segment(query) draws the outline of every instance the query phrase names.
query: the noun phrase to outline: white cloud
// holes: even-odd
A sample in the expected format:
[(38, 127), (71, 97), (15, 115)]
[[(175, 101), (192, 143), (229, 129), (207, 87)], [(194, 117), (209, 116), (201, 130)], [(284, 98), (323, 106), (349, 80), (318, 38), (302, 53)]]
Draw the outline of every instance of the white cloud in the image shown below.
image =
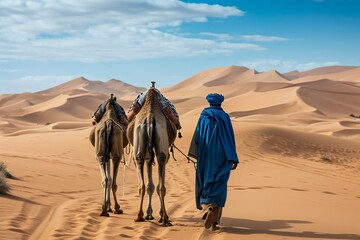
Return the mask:
[(207, 32), (203, 32), (199, 35), (208, 36), (214, 38), (218, 40), (228, 41), (229, 40), (242, 40), (258, 42), (273, 42), (284, 41), (288, 41), (291, 40), (286, 38), (275, 36), (254, 35), (244, 35), (238, 36), (234, 35), (217, 33)]
[(232, 36), (228, 34), (222, 34), (207, 32), (203, 32), (201, 33), (200, 34), (200, 35), (207, 36), (215, 38), (219, 40), (225, 41), (234, 39), (234, 36)]
[(255, 35), (254, 35), (243, 35), (239, 38), (250, 41), (263, 42), (273, 42), (284, 41), (288, 41), (291, 40), (286, 38), (274, 36)]
[(50, 81), (51, 82), (62, 82), (65, 80), (69, 81), (68, 80), (76, 78), (76, 76), (69, 75), (57, 76), (50, 76), (39, 75), (35, 76), (27, 76), (9, 80), (9, 82), (17, 83), (18, 84), (37, 83), (46, 83)]
[(239, 62), (239, 66), (240, 65), (255, 69), (259, 71), (265, 71), (274, 70), (274, 69), (284, 73), (287, 72), (295, 70), (302, 71), (303, 71), (319, 67), (326, 66), (341, 65), (341, 63), (337, 61), (319, 62), (315, 62), (301, 63), (294, 61), (290, 60), (268, 59), (256, 59), (258, 60), (243, 61)]
[(2, 68), (2, 70), (0, 67), (0, 74), (1, 72), (6, 73), (15, 73), (20, 72), (23, 70), (17, 69), (6, 69)]
[(171, 33), (171, 29), (178, 27), (186, 22), (206, 22), (209, 17), (216, 18), (225, 18), (231, 16), (241, 16), (246, 13), (234, 7), (229, 7), (217, 5), (187, 3), (176, 0), (92, 0), (84, 1), (62, 0), (57, 1), (49, 0), (1, 0), (0, 5), (0, 61), (11, 60), (74, 60), (86, 62), (93, 62), (116, 59), (131, 59), (180, 56), (190, 56), (204, 54), (212, 54), (222, 52), (232, 52), (246, 50), (262, 50), (260, 46), (253, 44), (246, 44), (238, 42), (226, 43), (227, 39), (215, 39), (209, 40), (205, 39), (185, 37)]

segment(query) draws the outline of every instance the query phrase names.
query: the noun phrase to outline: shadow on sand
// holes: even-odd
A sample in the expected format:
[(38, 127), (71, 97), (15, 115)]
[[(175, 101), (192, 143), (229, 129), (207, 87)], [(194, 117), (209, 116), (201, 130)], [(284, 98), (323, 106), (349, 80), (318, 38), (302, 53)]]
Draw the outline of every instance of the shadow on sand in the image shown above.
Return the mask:
[(258, 221), (246, 219), (242, 219), (223, 217), (221, 225), (222, 225), (221, 230), (223, 232), (234, 234), (244, 235), (263, 234), (280, 236), (289, 237), (310, 238), (329, 239), (360, 239), (360, 235), (354, 234), (342, 234), (322, 233), (307, 231), (298, 232), (292, 231), (285, 231), (280, 229), (291, 229), (293, 224), (308, 224), (312, 222), (297, 220), (278, 220), (262, 221)]
[(11, 199), (16, 201), (25, 202), (38, 205), (42, 205), (38, 203), (33, 201), (26, 198), (24, 198), (17, 196), (9, 194), (3, 194), (5, 195), (0, 195), (0, 198), (4, 198)]

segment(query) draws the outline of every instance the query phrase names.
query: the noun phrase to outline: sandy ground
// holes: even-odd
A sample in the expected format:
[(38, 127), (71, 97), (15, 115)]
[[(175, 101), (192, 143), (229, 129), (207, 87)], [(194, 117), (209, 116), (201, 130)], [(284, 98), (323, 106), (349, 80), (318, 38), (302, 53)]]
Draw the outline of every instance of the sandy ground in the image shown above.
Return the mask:
[[(0, 95), (0, 124), (2, 128), (0, 139), (0, 160), (6, 163), (8, 169), (17, 179), (7, 181), (11, 188), (10, 195), (0, 195), (0, 239), (217, 239), (360, 239), (360, 137), (359, 128), (360, 120), (348, 117), (348, 113), (360, 113), (359, 105), (352, 104), (355, 98), (359, 104), (357, 83), (351, 76), (358, 73), (357, 68), (346, 69), (320, 69), (308, 75), (304, 74), (290, 83), (284, 76), (274, 71), (258, 75), (252, 70), (233, 67), (210, 70), (163, 91), (177, 106), (183, 125), (182, 138), (175, 141), (176, 145), (186, 153), (201, 109), (206, 106), (206, 101), (201, 96), (216, 89), (224, 93), (226, 99), (223, 106), (232, 118), (240, 161), (238, 168), (232, 172), (228, 185), (228, 197), (219, 231), (213, 232), (204, 229), (200, 211), (195, 208), (194, 193), (194, 181), (195, 169), (179, 152), (175, 152), (176, 161), (170, 158), (167, 166), (166, 179), (167, 192), (166, 205), (173, 227), (163, 227), (158, 224), (159, 199), (155, 193), (153, 202), (155, 220), (141, 223), (134, 222), (139, 206), (138, 184), (135, 166), (126, 154), (127, 165), (120, 165), (118, 180), (118, 195), (124, 214), (120, 215), (111, 214), (109, 218), (100, 217), (102, 198), (100, 171), (88, 136), (91, 126), (88, 119), (105, 96), (106, 89), (115, 85), (114, 80), (102, 88), (97, 85), (97, 89), (103, 89), (103, 93), (94, 92), (92, 84), (81, 78), (41, 94)], [(127, 110), (133, 98), (125, 96), (121, 103)], [(190, 93), (187, 89), (197, 85), (199, 91)], [(140, 90), (129, 88), (131, 94)], [(320, 82), (326, 76), (326, 84)], [(334, 75), (340, 79), (330, 79)], [(320, 74), (321, 79), (313, 77)]]

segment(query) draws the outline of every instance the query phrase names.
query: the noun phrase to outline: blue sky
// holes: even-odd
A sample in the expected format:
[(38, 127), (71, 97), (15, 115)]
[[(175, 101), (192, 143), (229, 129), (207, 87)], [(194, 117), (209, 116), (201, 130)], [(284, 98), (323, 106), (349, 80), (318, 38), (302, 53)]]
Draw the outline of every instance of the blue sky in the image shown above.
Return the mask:
[(275, 69), (281, 72), (296, 70), (301, 71), (327, 65), (343, 65), (360, 66), (360, 0), (188, 0), (86, 0), (82, 1), (64, 0), (0, 0), (0, 94), (39, 91), (59, 84), (80, 76), (93, 80), (105, 81), (115, 78), (137, 86), (149, 87), (151, 81), (156, 80), (158, 87), (167, 87), (185, 79), (196, 73), (212, 67), (232, 65), (241, 65), (263, 71)]

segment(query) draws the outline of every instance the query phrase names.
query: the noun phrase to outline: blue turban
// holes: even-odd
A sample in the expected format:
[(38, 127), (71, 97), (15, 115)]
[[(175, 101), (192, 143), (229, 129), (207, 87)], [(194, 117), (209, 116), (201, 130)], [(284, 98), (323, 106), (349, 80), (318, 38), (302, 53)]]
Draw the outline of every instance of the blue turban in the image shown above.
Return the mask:
[(224, 96), (220, 94), (215, 93), (211, 93), (206, 96), (206, 98), (207, 100), (211, 106), (220, 106), (221, 104), (224, 100)]

